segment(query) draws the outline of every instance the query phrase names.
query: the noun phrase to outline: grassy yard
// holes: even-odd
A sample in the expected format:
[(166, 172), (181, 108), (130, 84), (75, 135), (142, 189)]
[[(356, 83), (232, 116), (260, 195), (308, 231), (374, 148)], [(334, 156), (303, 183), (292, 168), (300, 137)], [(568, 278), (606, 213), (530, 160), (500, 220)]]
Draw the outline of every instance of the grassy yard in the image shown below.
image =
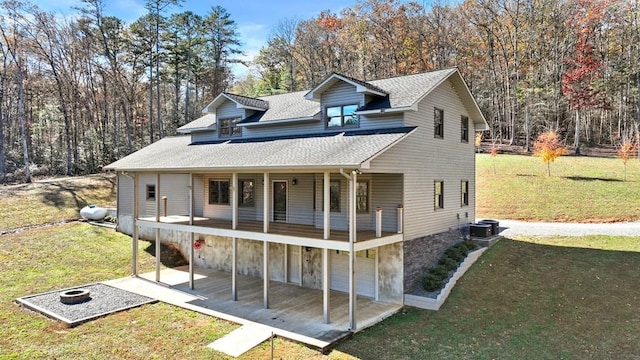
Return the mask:
[(551, 177), (546, 176), (546, 166), (539, 158), (519, 155), (499, 155), (493, 158), (486, 154), (478, 154), (477, 159), (477, 217), (485, 218), (572, 222), (600, 222), (640, 220), (640, 162), (635, 159), (628, 160), (627, 169), (627, 181), (622, 181), (624, 168), (621, 160), (616, 158), (573, 157), (569, 156), (561, 157), (551, 164)]
[(60, 221), (78, 218), (80, 209), (89, 204), (96, 204), (100, 206), (115, 206), (115, 193), (116, 189), (115, 176), (110, 174), (88, 176), (47, 181), (39, 181), (31, 184), (0, 186), (0, 207), (3, 211), (0, 217), (0, 231), (33, 225)]
[(338, 346), (340, 351), (362, 358), (394, 359), (636, 359), (640, 353), (640, 294), (637, 289), (640, 283), (640, 238), (585, 237), (581, 238), (553, 238), (512, 240), (504, 239), (489, 250), (482, 257), (459, 282), (444, 306), (436, 312), (411, 308), (386, 320), (381, 324), (357, 334), (349, 341)]

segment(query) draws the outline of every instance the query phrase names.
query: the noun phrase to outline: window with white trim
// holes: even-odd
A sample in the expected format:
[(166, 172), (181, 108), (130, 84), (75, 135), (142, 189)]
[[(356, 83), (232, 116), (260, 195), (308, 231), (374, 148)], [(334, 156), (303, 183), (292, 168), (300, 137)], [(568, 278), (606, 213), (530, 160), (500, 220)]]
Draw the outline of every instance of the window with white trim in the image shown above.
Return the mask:
[(230, 180), (209, 180), (209, 204), (216, 205), (229, 205), (229, 188)]
[(239, 183), (239, 193), (238, 191), (239, 200), (238, 202), (239, 206), (245, 206), (250, 207), (255, 206), (254, 188), (254, 180), (240, 180)]
[(219, 131), (220, 137), (228, 137), (237, 136), (241, 135), (241, 128), (237, 126), (237, 122), (239, 122), (241, 118), (237, 117), (235, 118), (227, 118), (219, 120)]

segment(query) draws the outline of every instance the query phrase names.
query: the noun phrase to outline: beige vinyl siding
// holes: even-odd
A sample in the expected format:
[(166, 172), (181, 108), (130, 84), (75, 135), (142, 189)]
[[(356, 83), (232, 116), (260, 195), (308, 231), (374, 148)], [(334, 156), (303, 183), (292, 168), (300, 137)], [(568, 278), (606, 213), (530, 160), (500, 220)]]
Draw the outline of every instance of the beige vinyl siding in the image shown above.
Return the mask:
[(203, 216), (204, 210), (205, 193), (204, 192), (204, 182), (203, 184), (204, 179), (203, 175), (199, 174), (193, 174), (194, 188), (194, 216)]
[[(405, 187), (404, 192), (404, 233), (407, 240), (456, 228), (458, 224), (475, 220), (475, 158), (473, 141), (466, 143), (460, 143), (460, 115), (469, 116), (449, 80), (436, 88), (419, 104), (418, 111), (405, 113), (405, 126), (419, 126), (414, 133), (379, 157), (372, 161), (371, 171), (380, 172), (404, 172)], [(435, 106), (444, 110), (444, 139), (434, 138), (433, 110)], [(433, 180), (444, 180), (444, 209), (434, 210), (434, 193)], [(462, 207), (460, 203), (460, 183), (462, 179), (469, 180), (469, 206)], [(457, 220), (457, 214), (461, 214), (461, 219)], [(468, 219), (464, 216), (468, 212)]]
[(189, 174), (160, 174), (160, 186), (161, 214), (164, 214), (164, 202), (162, 201), (162, 197), (167, 196), (167, 215), (189, 215)]
[(117, 204), (118, 208), (118, 215), (133, 215), (133, 186), (134, 184), (133, 179), (128, 176), (122, 174), (118, 174)]
[[(383, 211), (382, 222), (382, 227), (383, 231), (396, 232), (398, 224), (397, 219), (397, 206), (403, 202), (403, 177), (399, 174), (373, 174), (370, 184), (371, 197), (370, 201), (371, 223), (368, 229), (375, 230), (375, 214), (376, 208), (380, 207)], [(361, 218), (358, 216), (358, 228), (361, 229)]]
[(321, 133), (325, 130), (323, 122), (318, 120), (313, 122), (294, 123), (288, 124), (263, 125), (252, 127), (243, 127), (242, 134), (243, 132), (243, 138), (258, 138), (267, 137), (284, 136), (306, 134), (312, 134)]
[[(231, 198), (229, 204), (209, 204), (209, 192), (210, 182), (214, 180), (224, 181), (228, 181), (231, 187), (232, 173), (222, 173), (220, 174), (208, 174), (204, 176), (204, 182), (203, 186), (204, 192), (203, 212), (203, 216), (207, 218), (223, 219), (232, 220)], [(229, 191), (230, 195), (231, 197), (231, 191)]]
[[(340, 230), (348, 230), (348, 180), (340, 174), (331, 173), (331, 181), (340, 181), (340, 198), (339, 203), (340, 207), (340, 211), (331, 211), (330, 216), (331, 229)], [(324, 174), (316, 174), (316, 187), (315, 196), (316, 200), (315, 223), (317, 228), (323, 228), (324, 224), (323, 206), (323, 184)]]

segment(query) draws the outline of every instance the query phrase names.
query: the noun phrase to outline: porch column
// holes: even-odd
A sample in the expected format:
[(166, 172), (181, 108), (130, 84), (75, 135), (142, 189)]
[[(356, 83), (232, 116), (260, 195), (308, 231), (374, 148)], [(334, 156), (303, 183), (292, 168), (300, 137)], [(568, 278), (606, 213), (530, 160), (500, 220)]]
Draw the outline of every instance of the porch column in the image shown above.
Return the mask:
[[(330, 256), (329, 249), (325, 248), (323, 250), (323, 319), (326, 324), (330, 323)], [(329, 170), (324, 172), (323, 191), (323, 201), (324, 233), (324, 239), (327, 240), (330, 238), (330, 174)]]
[[(232, 189), (231, 194), (232, 216), (232, 230), (236, 230), (238, 222), (238, 199), (239, 195), (238, 182), (238, 175), (235, 171), (232, 175)], [(232, 251), (231, 278), (232, 282), (231, 291), (231, 295), (232, 301), (237, 301), (237, 275), (236, 277), (237, 269), (237, 238), (232, 236)]]
[(356, 219), (356, 193), (357, 173), (352, 170), (349, 186), (349, 202), (348, 200), (349, 208), (349, 327), (351, 331), (355, 331), (357, 329), (356, 318), (356, 305), (355, 262), (356, 258), (355, 253), (356, 232), (357, 228)]
[[(190, 233), (189, 252), (188, 254), (189, 258), (189, 285), (190, 289), (194, 290), (194, 246), (195, 234), (192, 230)], [(194, 226), (194, 180), (193, 173), (189, 173), (189, 187), (188, 185), (189, 192), (189, 225)]]
[[(155, 281), (160, 283), (160, 263), (161, 265), (160, 258), (161, 254), (160, 239), (160, 229), (156, 227), (155, 232)], [(160, 222), (160, 212), (161, 208), (160, 203), (160, 173), (157, 173), (156, 176), (155, 203), (156, 201), (156, 222)]]
[(267, 309), (269, 308), (269, 280), (270, 276), (269, 271), (269, 264), (268, 260), (269, 256), (269, 242), (264, 240), (263, 245), (263, 287), (264, 291), (263, 296), (264, 308)]
[(138, 242), (139, 234), (137, 222), (139, 215), (139, 177), (138, 173), (135, 173), (132, 180), (133, 180), (133, 219), (132, 242), (132, 276), (138, 276)]
[(324, 231), (324, 238), (325, 240), (329, 239), (330, 235), (330, 172), (326, 171), (324, 172), (323, 191), (323, 201)]
[(323, 319), (325, 324), (330, 324), (330, 274), (329, 270), (330, 266), (330, 254), (328, 248), (323, 248)]
[(268, 234), (269, 228), (269, 224), (270, 192), (269, 177), (269, 173), (265, 172), (263, 178), (263, 232)]
[(237, 246), (237, 239), (236, 237), (232, 237), (232, 266), (231, 270), (232, 280), (232, 301), (237, 301)]
[(232, 175), (231, 195), (232, 217), (232, 229), (235, 230), (237, 229), (238, 217), (238, 175), (235, 171)]

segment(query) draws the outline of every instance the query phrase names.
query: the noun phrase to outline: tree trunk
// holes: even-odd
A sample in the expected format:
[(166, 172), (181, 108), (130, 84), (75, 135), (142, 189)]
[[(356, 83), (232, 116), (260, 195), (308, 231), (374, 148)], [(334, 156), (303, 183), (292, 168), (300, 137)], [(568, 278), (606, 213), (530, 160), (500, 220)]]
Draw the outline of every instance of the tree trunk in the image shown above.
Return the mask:
[(580, 149), (580, 119), (579, 112), (577, 109), (576, 111), (575, 126), (574, 143), (575, 151), (575, 155), (579, 155), (581, 154)]
[(22, 139), (23, 151), (23, 158), (25, 169), (25, 183), (31, 183), (31, 179), (30, 164), (28, 143), (27, 134), (27, 128), (25, 111), (24, 106), (24, 99), (25, 95), (24, 90), (23, 71), (21, 65), (16, 66), (16, 71), (18, 90), (18, 97), (17, 101), (18, 109), (18, 114)]

